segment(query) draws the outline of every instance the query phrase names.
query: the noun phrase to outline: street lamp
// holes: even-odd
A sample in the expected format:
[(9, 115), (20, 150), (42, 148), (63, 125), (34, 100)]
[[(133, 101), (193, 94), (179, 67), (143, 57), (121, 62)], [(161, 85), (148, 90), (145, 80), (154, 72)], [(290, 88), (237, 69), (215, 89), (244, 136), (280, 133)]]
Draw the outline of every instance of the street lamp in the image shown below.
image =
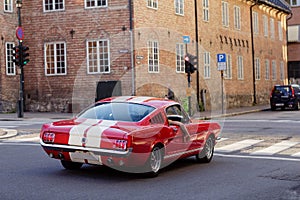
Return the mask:
[(16, 0), (16, 6), (17, 8), (21, 8), (22, 6), (22, 0)]

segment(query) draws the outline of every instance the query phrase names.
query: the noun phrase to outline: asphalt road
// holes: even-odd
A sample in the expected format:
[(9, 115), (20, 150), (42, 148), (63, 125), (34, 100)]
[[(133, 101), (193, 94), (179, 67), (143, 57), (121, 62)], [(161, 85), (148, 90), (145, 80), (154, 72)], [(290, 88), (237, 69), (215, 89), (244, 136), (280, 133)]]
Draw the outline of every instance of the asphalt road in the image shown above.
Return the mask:
[(207, 199), (222, 200), (226, 199), (230, 200), (265, 199), (300, 199), (300, 179), (299, 162), (285, 162), (273, 160), (233, 158), (222, 157), (216, 156), (212, 162), (208, 164), (197, 164), (193, 158), (185, 159), (175, 163), (163, 170), (157, 178), (145, 178), (139, 175), (122, 173), (105, 167), (91, 166), (85, 166), (79, 171), (72, 171), (64, 170), (60, 165), (59, 161), (48, 158), (38, 145), (34, 144), (18, 144), (2, 143), (0, 146), (2, 154), (0, 156), (1, 161), (0, 172), (1, 185), (0, 190), (1, 199), (5, 200), (20, 199), (101, 199), (105, 200), (112, 199), (188, 199)]
[[(1, 185), (0, 190), (0, 197), (5, 200), (18, 199), (105, 199), (175, 199), (184, 199), (243, 200), (261, 199), (284, 200), (300, 200), (300, 155), (295, 156), (300, 150), (299, 128), (300, 112), (288, 111), (266, 111), (226, 118), (223, 122), (223, 139), (216, 147), (216, 151), (213, 161), (208, 164), (197, 164), (193, 158), (181, 160), (163, 169), (157, 178), (146, 178), (140, 175), (120, 172), (106, 167), (85, 165), (81, 170), (75, 171), (64, 170), (59, 161), (49, 158), (43, 151), (36, 140), (15, 138), (0, 142), (1, 159), (0, 172)], [(284, 146), (282, 142), (293, 145), (281, 151), (265, 155), (254, 154), (279, 143), (280, 147)], [(237, 148), (241, 141), (260, 141), (244, 148)], [(31, 125), (26, 124), (26, 128), (31, 129)], [(235, 151), (228, 151), (228, 146)]]

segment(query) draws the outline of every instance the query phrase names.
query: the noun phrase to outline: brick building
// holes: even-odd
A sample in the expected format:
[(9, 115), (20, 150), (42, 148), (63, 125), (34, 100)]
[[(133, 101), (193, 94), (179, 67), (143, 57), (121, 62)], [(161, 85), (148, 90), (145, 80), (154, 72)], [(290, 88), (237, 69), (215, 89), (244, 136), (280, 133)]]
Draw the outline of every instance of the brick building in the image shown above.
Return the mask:
[(300, 1), (298, 0), (287, 0), (288, 3), (290, 3), (292, 11), (292, 15), (289, 16), (288, 21), (288, 71), (289, 81), (292, 83), (296, 83), (300, 84)]
[[(282, 0), (236, 1), (228, 0), (210, 2), (210, 0), (197, 1), (187, 0), (150, 0), (146, 1), (132, 0), (105, 0), (101, 1), (89, 0), (58, 0), (50, 1), (23, 1), (22, 20), (25, 35), (24, 44), (30, 47), (30, 63), (25, 66), (25, 99), (26, 111), (71, 111), (76, 112), (98, 99), (112, 95), (146, 95), (163, 97), (171, 89), (179, 101), (186, 102), (188, 92), (192, 97), (193, 109), (196, 109), (197, 101), (201, 102), (206, 109), (219, 109), (221, 104), (221, 77), (217, 67), (217, 54), (225, 52), (227, 60), (227, 68), (224, 74), (224, 89), (226, 107), (246, 106), (256, 103), (267, 103), (271, 86), (287, 82), (286, 18), (290, 12), (290, 7)], [(1, 63), (1, 111), (13, 110), (18, 97), (18, 78), (17, 73), (7, 76), (6, 61), (12, 58), (9, 54)], [(3, 43), (17, 44), (14, 31), (17, 24), (16, 8), (11, 11), (3, 14), (3, 24), (8, 24), (2, 32), (4, 36)], [(198, 71), (192, 74), (191, 89), (187, 91), (187, 79), (184, 69), (184, 57), (188, 53), (198, 56)], [(11, 52), (11, 47), (2, 46), (1, 51)], [(186, 45), (183, 41), (183, 36), (187, 36), (191, 39)], [(6, 18), (11, 18), (10, 27)], [(13, 1), (3, 1), (13, 5)]]

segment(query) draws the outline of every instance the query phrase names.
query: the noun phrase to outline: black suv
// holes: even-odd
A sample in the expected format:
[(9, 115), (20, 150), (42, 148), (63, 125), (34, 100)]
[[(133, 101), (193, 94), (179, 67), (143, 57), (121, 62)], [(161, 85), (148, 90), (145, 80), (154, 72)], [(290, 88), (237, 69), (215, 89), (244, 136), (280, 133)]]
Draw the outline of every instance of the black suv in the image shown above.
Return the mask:
[(300, 90), (299, 85), (293, 84), (291, 85), (275, 85), (273, 89), (270, 96), (270, 102), (271, 110), (276, 110), (276, 108), (280, 108), (283, 110), (288, 107), (288, 108), (292, 108), (296, 110), (298, 110), (300, 106)]

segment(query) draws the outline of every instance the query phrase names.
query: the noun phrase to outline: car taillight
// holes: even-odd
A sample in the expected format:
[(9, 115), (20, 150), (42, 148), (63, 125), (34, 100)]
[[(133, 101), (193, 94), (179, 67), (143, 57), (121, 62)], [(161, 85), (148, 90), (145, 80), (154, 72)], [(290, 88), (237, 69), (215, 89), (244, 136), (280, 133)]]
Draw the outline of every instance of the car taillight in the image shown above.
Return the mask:
[(275, 88), (273, 88), (271, 92), (270, 96), (271, 98), (275, 90)]
[(116, 149), (125, 150), (127, 149), (127, 140), (117, 140), (114, 142), (114, 146)]
[(292, 97), (295, 97), (295, 91), (292, 87), (291, 92), (292, 90)]
[(48, 143), (53, 143), (55, 139), (55, 133), (47, 132), (44, 133), (42, 138), (43, 142)]

